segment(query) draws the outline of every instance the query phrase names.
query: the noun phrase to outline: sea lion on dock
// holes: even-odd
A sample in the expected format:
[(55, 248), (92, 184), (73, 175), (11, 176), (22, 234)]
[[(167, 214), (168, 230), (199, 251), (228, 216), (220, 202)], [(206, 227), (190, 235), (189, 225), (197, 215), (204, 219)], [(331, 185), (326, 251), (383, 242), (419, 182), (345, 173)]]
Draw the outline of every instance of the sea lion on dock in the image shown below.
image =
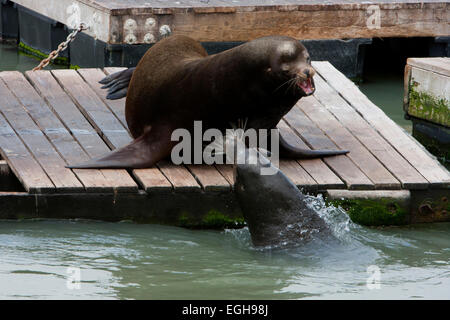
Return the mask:
[[(129, 69), (106, 77), (102, 82), (110, 86), (110, 98), (119, 98), (126, 95), (126, 120), (130, 131), (135, 140), (128, 145), (115, 150), (104, 156), (69, 168), (146, 168), (169, 156), (176, 142), (171, 140), (171, 133), (178, 128), (192, 129), (195, 120), (202, 121), (203, 129), (214, 128), (224, 130), (239, 119), (247, 119), (247, 128), (260, 129), (274, 129), (279, 121), (297, 102), (301, 97), (310, 95), (315, 91), (313, 77), (315, 72), (310, 63), (310, 58), (306, 49), (300, 42), (290, 37), (274, 36), (260, 38), (214, 55), (208, 55), (200, 43), (186, 36), (171, 36), (160, 41), (150, 48), (142, 58), (135, 69)], [(348, 152), (344, 150), (306, 150), (294, 148), (280, 137), (280, 155), (299, 158), (311, 158), (344, 154)]]

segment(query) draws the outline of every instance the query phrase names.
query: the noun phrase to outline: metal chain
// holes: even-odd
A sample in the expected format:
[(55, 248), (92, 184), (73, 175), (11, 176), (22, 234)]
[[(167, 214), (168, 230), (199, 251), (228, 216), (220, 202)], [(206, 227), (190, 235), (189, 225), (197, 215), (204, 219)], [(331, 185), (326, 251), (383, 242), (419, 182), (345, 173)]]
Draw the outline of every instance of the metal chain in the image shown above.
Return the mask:
[(35, 71), (40, 70), (47, 66), (50, 62), (57, 58), (61, 51), (62, 51), (66, 50), (70, 42), (72, 42), (78, 33), (84, 30), (87, 30), (88, 28), (84, 23), (80, 23), (79, 27), (71, 32), (67, 37), (66, 40), (58, 45), (57, 49), (51, 52), (48, 57), (42, 60), (39, 65), (32, 69), (32, 71)]

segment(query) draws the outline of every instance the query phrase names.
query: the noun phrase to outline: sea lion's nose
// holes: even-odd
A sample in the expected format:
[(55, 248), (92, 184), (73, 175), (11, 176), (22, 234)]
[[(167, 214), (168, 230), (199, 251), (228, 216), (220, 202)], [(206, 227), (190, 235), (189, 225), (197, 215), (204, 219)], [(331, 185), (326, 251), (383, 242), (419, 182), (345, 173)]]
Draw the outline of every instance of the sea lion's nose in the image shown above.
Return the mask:
[(303, 72), (304, 75), (308, 78), (312, 78), (315, 74), (315, 70), (312, 68), (305, 68)]

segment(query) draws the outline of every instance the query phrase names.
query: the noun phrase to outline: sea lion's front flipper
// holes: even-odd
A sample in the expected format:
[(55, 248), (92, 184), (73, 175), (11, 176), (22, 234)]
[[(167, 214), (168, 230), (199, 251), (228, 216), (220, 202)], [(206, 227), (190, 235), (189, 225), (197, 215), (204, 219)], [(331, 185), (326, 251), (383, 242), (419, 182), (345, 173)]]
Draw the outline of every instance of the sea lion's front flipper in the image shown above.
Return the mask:
[(107, 76), (98, 82), (103, 84), (102, 89), (108, 88), (108, 93), (106, 97), (107, 99), (114, 100), (122, 98), (126, 96), (129, 83), (131, 79), (133, 72), (137, 68), (133, 67), (122, 71), (117, 72)]
[(341, 155), (349, 153), (349, 150), (317, 150), (303, 149), (297, 148), (291, 145), (283, 138), (280, 133), (279, 138), (280, 156), (282, 157), (298, 159), (308, 159), (324, 157), (330, 156)]
[(172, 148), (176, 142), (171, 141), (170, 137), (172, 131), (165, 127), (159, 128), (152, 128), (129, 144), (113, 151), (103, 156), (80, 164), (67, 166), (67, 168), (76, 169), (85, 169), (94, 168), (98, 169), (105, 168), (123, 168), (128, 169), (147, 168), (151, 167), (161, 160), (170, 155)]

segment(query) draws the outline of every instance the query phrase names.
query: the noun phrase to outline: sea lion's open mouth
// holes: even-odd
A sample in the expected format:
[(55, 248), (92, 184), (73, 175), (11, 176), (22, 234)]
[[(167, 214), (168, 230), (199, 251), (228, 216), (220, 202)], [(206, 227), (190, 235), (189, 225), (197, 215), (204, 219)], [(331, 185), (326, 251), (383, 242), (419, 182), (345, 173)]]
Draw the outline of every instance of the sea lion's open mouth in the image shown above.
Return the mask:
[(303, 90), (306, 95), (309, 95), (313, 93), (314, 91), (315, 90), (311, 80), (311, 78), (309, 78), (303, 81), (298, 82), (298, 86)]

